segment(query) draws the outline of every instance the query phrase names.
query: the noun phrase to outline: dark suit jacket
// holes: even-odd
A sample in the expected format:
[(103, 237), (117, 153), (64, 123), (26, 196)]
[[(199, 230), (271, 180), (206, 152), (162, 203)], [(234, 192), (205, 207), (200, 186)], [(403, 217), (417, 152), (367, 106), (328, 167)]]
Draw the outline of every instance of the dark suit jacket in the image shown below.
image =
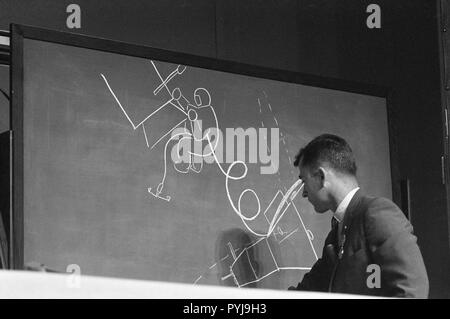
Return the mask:
[[(390, 200), (383, 198), (375, 198), (364, 196), (359, 189), (352, 199), (346, 211), (343, 222), (343, 231), (345, 238), (342, 255), (339, 259), (339, 247), (337, 247), (337, 228), (329, 233), (325, 241), (322, 257), (313, 266), (310, 272), (306, 274), (296, 289), (301, 290), (328, 291), (342, 293), (387, 296), (428, 298), (429, 282), (421, 253), (417, 244), (417, 239), (413, 234), (413, 228), (400, 209)], [(377, 271), (367, 266), (373, 264), (378, 265), (381, 275), (379, 288), (371, 288), (376, 281), (373, 276)], [(368, 280), (373, 285), (367, 284)]]

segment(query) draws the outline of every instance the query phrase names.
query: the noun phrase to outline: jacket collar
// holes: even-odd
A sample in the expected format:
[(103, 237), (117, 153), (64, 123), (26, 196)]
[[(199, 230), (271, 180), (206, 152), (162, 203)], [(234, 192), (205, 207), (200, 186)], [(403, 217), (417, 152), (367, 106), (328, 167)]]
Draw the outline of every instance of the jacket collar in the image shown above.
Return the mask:
[(364, 196), (364, 195), (361, 189), (359, 189), (354, 195), (349, 204), (347, 208), (346, 212), (344, 216), (343, 224), (344, 232), (346, 228), (347, 228), (356, 212), (359, 211), (359, 207), (361, 203)]
[(343, 222), (344, 217), (351, 200), (356, 193), (360, 188), (361, 187), (356, 187), (349, 192), (339, 204), (336, 210), (333, 215), (339, 222)]

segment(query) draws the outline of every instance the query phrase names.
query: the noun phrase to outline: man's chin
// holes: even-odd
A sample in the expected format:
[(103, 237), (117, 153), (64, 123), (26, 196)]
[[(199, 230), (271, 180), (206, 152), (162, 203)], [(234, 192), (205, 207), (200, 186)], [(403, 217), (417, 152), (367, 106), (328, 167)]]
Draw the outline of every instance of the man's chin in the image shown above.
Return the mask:
[(321, 214), (325, 213), (329, 210), (327, 209), (319, 209), (315, 207), (314, 208), (316, 212), (316, 213)]

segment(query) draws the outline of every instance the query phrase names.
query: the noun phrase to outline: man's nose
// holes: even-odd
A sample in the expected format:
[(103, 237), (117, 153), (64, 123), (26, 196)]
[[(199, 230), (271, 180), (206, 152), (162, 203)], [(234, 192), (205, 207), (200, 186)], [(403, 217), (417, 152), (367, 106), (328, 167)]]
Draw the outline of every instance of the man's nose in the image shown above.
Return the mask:
[(302, 196), (305, 198), (308, 196), (307, 191), (304, 189), (303, 188)]

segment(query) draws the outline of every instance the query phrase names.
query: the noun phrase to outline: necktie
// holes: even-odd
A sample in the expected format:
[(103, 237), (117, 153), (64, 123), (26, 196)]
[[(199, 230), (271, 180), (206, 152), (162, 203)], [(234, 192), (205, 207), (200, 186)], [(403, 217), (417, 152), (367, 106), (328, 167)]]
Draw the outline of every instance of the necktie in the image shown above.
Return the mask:
[(331, 220), (331, 224), (332, 230), (335, 230), (336, 227), (338, 227), (338, 222), (336, 218), (334, 217), (332, 217)]
[(339, 242), (339, 223), (335, 217), (332, 217), (331, 219), (331, 223), (332, 231), (334, 232), (335, 244), (336, 249), (337, 249)]

